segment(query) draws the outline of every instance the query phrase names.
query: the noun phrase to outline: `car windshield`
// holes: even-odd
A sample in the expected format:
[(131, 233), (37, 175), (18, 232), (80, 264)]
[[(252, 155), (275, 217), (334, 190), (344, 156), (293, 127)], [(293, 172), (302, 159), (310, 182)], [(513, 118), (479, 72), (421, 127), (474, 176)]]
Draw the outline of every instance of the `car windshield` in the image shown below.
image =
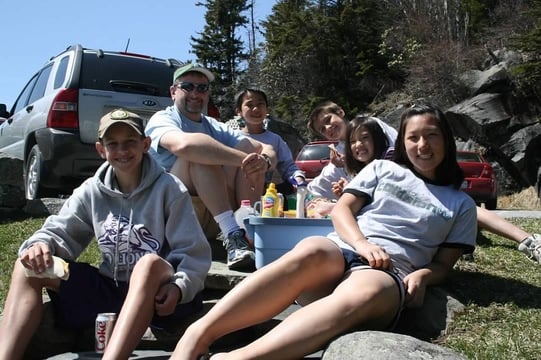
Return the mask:
[(303, 161), (310, 160), (326, 160), (330, 159), (330, 150), (327, 144), (320, 144), (322, 145), (317, 145), (305, 146), (299, 155), (297, 159)]
[(457, 161), (462, 162), (483, 162), (479, 154), (475, 153), (469, 153), (457, 152)]

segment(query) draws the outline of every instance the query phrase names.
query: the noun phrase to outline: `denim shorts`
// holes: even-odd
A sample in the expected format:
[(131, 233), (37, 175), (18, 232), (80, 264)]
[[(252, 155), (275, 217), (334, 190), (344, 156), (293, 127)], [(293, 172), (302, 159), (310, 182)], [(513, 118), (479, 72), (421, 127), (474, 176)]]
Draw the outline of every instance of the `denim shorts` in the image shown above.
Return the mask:
[[(344, 272), (346, 274), (354, 271), (366, 269), (372, 269), (369, 264), (368, 261), (352, 250), (341, 248), (345, 263)], [(398, 311), (393, 320), (390, 324), (386, 330), (390, 331), (395, 327), (399, 319), (402, 310), (404, 306), (405, 296), (405, 288), (402, 279), (395, 272), (387, 270), (379, 270), (389, 274), (393, 278), (396, 283), (398, 287), (400, 299), (400, 306)]]
[[(128, 282), (117, 282), (99, 273), (97, 268), (86, 263), (70, 262), (70, 275), (67, 281), (62, 281), (58, 292), (48, 290), (55, 316), (56, 325), (61, 328), (77, 330), (94, 327), (97, 313), (112, 312), (118, 314), (125, 300), (128, 290)], [(168, 316), (154, 316), (150, 325), (160, 329), (172, 327), (185, 317), (202, 310), (202, 295), (198, 294), (191, 302), (177, 305), (174, 313)]]

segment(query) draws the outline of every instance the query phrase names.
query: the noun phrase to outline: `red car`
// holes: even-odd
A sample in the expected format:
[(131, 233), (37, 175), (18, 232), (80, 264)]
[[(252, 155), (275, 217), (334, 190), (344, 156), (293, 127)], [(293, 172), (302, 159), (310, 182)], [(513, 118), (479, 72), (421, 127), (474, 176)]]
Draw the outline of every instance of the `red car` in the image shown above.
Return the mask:
[(313, 141), (304, 145), (297, 156), (295, 162), (299, 169), (305, 172), (305, 177), (307, 182), (311, 181), (315, 177), (319, 175), (324, 166), (328, 164), (330, 160), (330, 150), (329, 145), (333, 144), (336, 145), (337, 141)]
[(487, 210), (493, 210), (497, 208), (497, 184), (492, 166), (490, 165), (480, 153), (467, 151), (457, 151), (457, 160), (464, 173), (465, 179), (462, 185), (462, 190), (471, 196), (475, 201), (478, 204), (484, 203)]

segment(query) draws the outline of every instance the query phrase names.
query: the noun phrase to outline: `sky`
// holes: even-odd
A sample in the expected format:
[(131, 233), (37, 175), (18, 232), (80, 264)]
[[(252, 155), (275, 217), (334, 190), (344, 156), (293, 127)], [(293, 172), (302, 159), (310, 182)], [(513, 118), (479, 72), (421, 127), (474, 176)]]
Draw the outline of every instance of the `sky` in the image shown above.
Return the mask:
[[(190, 36), (198, 37), (205, 25), (205, 7), (195, 5), (199, 0), (179, 0), (170, 2), (161, 0), (30, 0), (24, 1), (0, 0), (1, 27), (0, 34), (0, 103), (6, 104), (9, 110), (30, 77), (40, 69), (49, 58), (61, 52), (71, 45), (80, 43), (83, 47), (117, 51), (124, 51), (129, 41), (128, 51), (163, 58), (175, 58), (182, 61), (195, 60), (195, 55), (190, 53)], [(276, 0), (255, 0), (254, 18), (258, 23), (269, 15)], [(246, 39), (246, 32), (237, 34)]]

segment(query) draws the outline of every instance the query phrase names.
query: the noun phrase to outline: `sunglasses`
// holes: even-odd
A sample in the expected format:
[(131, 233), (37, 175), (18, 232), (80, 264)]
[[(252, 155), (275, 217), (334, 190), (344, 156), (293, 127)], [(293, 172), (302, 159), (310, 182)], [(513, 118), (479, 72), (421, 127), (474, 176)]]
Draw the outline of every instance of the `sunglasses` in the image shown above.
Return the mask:
[(174, 86), (178, 88), (189, 93), (195, 90), (196, 92), (201, 93), (205, 93), (209, 90), (210, 86), (209, 84), (196, 84), (189, 82), (182, 82)]

